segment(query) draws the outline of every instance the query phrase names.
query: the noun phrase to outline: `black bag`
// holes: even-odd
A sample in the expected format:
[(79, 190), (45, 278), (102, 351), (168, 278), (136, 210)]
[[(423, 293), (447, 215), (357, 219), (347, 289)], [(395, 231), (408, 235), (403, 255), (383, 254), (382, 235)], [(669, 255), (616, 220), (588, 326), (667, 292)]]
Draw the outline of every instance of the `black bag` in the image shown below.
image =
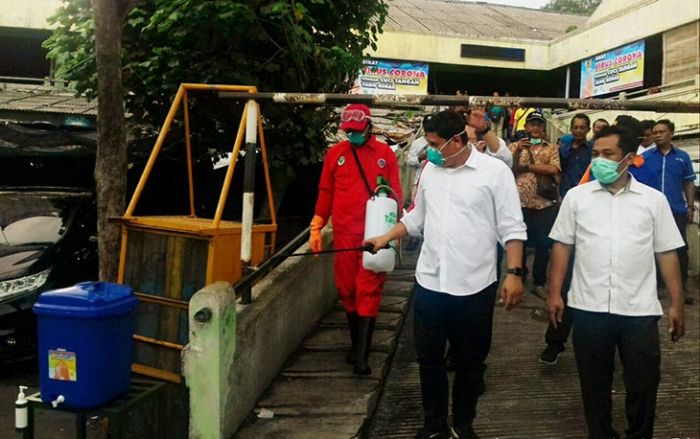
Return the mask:
[(536, 175), (537, 183), (537, 194), (544, 198), (554, 202), (558, 202), (559, 192), (558, 184), (554, 176), (550, 175)]
[[(557, 202), (559, 197), (559, 189), (557, 181), (554, 175), (546, 175), (536, 174), (537, 187), (536, 191), (538, 195), (550, 201)], [(532, 164), (536, 164), (531, 150), (528, 148), (529, 159)]]

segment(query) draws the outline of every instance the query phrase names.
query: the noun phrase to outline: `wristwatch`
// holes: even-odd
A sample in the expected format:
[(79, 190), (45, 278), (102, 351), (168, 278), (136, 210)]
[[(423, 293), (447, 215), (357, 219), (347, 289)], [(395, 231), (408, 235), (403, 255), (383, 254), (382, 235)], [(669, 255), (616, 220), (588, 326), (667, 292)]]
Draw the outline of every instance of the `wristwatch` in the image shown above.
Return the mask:
[(512, 274), (516, 276), (523, 277), (524, 273), (524, 272), (523, 268), (518, 267), (516, 268), (509, 268), (507, 271), (508, 274)]

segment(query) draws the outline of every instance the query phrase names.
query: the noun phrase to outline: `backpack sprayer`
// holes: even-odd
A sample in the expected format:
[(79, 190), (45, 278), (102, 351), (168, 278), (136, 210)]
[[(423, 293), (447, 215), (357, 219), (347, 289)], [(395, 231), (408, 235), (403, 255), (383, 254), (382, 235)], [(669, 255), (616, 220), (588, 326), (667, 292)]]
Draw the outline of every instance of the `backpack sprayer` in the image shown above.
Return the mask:
[[(384, 178), (380, 176), (377, 179), (377, 185), (371, 198), (366, 202), (365, 225), (365, 231), (364, 238), (367, 239), (383, 235), (396, 225), (399, 212), (395, 192)], [(287, 256), (303, 256), (345, 252), (363, 252), (363, 268), (375, 272), (391, 272), (395, 267), (395, 255), (397, 251), (394, 246), (388, 245), (372, 255), (371, 251), (373, 247), (370, 243), (359, 247), (327, 250), (316, 252), (309, 252), (293, 253)], [(394, 198), (388, 197), (390, 192)]]
[[(399, 213), (396, 192), (391, 188), (383, 177), (379, 176), (377, 179), (377, 185), (374, 191), (374, 195), (366, 202), (365, 225), (365, 239), (367, 239), (385, 234), (396, 225)], [(390, 246), (380, 250), (374, 254), (367, 252), (363, 253), (363, 268), (375, 272), (390, 272), (394, 270), (395, 266), (395, 255), (397, 251), (395, 247)], [(390, 192), (394, 198), (389, 197)]]

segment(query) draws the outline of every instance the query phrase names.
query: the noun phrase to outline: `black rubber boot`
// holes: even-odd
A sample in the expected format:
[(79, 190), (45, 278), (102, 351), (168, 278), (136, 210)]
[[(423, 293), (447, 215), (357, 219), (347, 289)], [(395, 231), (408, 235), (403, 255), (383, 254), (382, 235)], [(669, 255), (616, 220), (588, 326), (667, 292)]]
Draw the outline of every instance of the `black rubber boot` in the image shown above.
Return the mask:
[(355, 364), (357, 344), (358, 329), (359, 315), (355, 312), (350, 313), (346, 313), (350, 333), (351, 341), (352, 345), (350, 350), (346, 357), (346, 362), (349, 364)]
[(368, 363), (371, 346), (373, 332), (375, 321), (375, 317), (359, 317), (357, 346), (356, 353), (356, 361), (352, 371), (356, 375), (371, 375), (371, 369)]

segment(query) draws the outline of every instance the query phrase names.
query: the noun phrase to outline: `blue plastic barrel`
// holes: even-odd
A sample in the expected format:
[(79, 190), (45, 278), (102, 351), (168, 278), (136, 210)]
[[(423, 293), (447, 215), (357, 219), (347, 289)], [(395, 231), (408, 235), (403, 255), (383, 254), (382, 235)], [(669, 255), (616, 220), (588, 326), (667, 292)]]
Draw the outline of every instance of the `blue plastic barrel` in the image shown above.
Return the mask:
[(41, 398), (44, 403), (50, 403), (62, 395), (64, 400), (62, 404), (74, 408), (92, 408), (102, 405), (126, 392), (129, 388), (135, 311), (137, 300), (129, 286), (100, 282), (84, 282), (71, 287), (42, 293), (33, 311), (37, 315)]

